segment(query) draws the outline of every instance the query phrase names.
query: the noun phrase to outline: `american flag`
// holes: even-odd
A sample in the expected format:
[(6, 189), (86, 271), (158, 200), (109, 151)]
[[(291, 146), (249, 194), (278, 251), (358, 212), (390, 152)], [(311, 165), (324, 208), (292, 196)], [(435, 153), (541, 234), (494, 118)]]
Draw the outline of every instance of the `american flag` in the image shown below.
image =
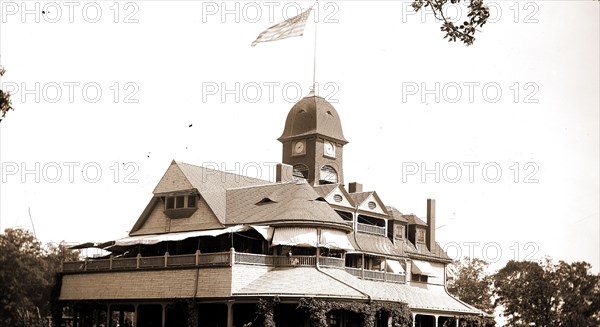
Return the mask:
[(296, 16), (290, 18), (284, 21), (272, 26), (266, 30), (259, 34), (255, 41), (253, 41), (251, 45), (254, 47), (257, 44), (261, 42), (267, 42), (274, 41), (297, 36), (302, 36), (303, 34), (307, 19), (308, 19), (312, 6), (307, 9)]

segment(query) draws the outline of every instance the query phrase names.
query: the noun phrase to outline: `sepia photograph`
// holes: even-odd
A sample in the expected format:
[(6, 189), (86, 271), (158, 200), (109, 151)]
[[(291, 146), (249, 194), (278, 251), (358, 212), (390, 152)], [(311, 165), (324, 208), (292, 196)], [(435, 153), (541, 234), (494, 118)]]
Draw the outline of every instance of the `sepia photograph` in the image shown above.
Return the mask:
[(403, 1), (105, 0), (43, 1), (33, 0), (0, 0), (0, 327), (344, 327), (600, 327), (600, 0), (407, 0)]

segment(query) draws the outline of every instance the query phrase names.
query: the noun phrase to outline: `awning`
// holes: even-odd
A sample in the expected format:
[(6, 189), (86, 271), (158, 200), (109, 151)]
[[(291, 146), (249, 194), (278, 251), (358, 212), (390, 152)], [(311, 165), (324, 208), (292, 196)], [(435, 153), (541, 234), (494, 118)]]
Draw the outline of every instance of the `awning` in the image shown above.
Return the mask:
[(316, 247), (318, 242), (317, 233), (317, 228), (297, 227), (278, 227), (280, 228), (275, 228), (272, 241), (272, 245), (300, 246), (301, 247)]
[(389, 272), (399, 274), (404, 274), (404, 270), (399, 261), (394, 260), (386, 259), (386, 271)]
[(321, 232), (321, 236), (319, 242), (319, 246), (320, 246), (332, 249), (341, 249), (351, 251), (355, 250), (348, 238), (346, 233), (342, 231), (336, 230), (327, 230), (323, 229)]
[(273, 238), (274, 228), (269, 226), (259, 225), (253, 225), (249, 226), (251, 227), (260, 234), (262, 235), (265, 240), (269, 241)]
[(173, 241), (177, 241), (192, 237), (207, 236), (216, 236), (228, 233), (245, 231), (249, 229), (249, 226), (239, 225), (223, 229), (199, 231), (181, 232), (162, 234), (147, 235), (128, 237), (116, 240), (114, 246), (128, 246), (141, 244), (146, 245), (156, 244), (160, 242)]
[(435, 270), (431, 264), (429, 262), (417, 260), (412, 260), (412, 272), (418, 274), (432, 276), (436, 276), (437, 274)]
[(75, 245), (69, 247), (69, 249), (74, 250), (78, 249), (95, 248), (102, 249), (114, 244), (114, 241), (109, 241), (107, 242), (88, 242)]

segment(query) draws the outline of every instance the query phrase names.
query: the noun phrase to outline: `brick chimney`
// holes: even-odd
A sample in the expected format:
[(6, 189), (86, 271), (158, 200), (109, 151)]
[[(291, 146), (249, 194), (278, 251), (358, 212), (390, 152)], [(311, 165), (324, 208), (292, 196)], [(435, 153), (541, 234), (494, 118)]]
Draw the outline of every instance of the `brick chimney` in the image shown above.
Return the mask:
[(276, 164), (276, 182), (285, 183), (294, 181), (293, 176), (293, 166), (285, 164)]
[(428, 248), (430, 252), (435, 252), (435, 231), (436, 227), (435, 220), (435, 199), (427, 199), (427, 224), (428, 226), (426, 232), (426, 243)]
[(360, 183), (354, 182), (350, 182), (348, 188), (349, 188), (348, 192), (351, 193), (359, 193), (363, 192), (363, 185)]

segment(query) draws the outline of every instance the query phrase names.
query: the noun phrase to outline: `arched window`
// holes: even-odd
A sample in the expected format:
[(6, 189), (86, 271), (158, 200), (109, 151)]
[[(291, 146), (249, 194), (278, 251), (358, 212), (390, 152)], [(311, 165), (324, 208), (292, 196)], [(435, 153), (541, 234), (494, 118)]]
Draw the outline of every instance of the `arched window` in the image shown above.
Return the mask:
[(338, 181), (338, 175), (336, 169), (329, 165), (325, 165), (320, 169), (320, 173), (319, 184), (324, 184), (337, 183)]

